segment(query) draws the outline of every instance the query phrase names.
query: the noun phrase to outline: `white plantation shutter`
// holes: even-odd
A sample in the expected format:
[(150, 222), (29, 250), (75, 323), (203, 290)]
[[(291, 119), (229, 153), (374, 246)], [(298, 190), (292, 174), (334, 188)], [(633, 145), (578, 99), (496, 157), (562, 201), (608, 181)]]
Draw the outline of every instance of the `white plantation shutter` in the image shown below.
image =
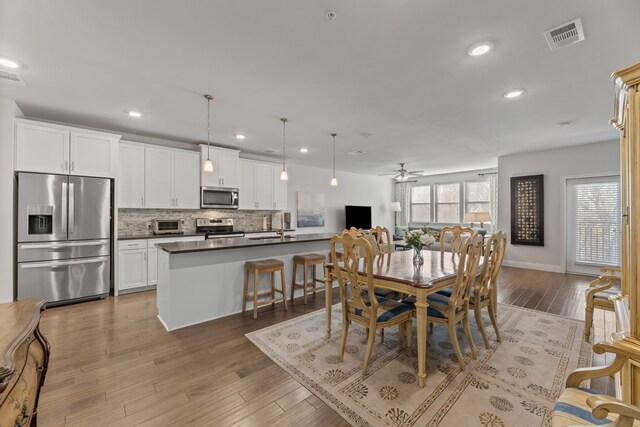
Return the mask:
[(618, 181), (577, 184), (575, 188), (576, 202), (575, 219), (575, 235), (576, 263), (580, 263), (596, 265), (619, 266), (620, 262), (620, 185)]

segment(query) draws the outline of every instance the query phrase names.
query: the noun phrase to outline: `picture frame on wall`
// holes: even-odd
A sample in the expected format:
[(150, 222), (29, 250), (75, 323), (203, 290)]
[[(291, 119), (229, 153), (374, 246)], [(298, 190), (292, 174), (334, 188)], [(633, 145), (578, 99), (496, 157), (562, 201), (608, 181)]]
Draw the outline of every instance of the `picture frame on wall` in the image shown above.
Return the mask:
[(511, 244), (518, 245), (544, 246), (544, 175), (531, 175), (527, 176), (511, 177)]

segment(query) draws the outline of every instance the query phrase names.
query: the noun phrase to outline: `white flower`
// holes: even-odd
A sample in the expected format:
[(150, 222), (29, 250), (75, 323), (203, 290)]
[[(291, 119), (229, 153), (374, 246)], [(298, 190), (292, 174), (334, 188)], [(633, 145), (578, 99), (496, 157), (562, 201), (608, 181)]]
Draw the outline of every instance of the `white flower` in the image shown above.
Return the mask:
[(428, 234), (422, 234), (420, 237), (420, 242), (425, 246), (429, 247), (433, 244), (435, 243), (435, 238), (432, 236)]

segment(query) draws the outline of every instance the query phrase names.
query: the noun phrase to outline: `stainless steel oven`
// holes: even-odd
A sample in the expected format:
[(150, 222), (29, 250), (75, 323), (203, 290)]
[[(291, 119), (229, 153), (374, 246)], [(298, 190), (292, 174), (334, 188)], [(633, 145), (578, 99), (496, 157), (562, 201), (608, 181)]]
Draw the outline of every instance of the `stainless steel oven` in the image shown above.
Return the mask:
[(236, 188), (212, 187), (207, 187), (203, 186), (201, 189), (201, 208), (224, 209), (238, 209), (239, 205), (239, 190)]

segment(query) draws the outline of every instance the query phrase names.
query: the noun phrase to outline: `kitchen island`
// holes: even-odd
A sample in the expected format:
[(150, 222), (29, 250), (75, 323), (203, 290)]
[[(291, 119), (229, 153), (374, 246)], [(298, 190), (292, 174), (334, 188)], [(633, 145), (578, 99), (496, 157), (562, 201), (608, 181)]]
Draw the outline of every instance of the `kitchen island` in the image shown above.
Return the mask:
[[(329, 241), (334, 234), (330, 232), (273, 238), (239, 238), (158, 244), (158, 272), (157, 299), (158, 317), (168, 331), (177, 329), (236, 313), (241, 311), (243, 291), (244, 267), (246, 261), (275, 258), (285, 262), (285, 282), (289, 299), (291, 288), (292, 260), (295, 255), (312, 253), (329, 254)], [(261, 275), (260, 280), (260, 290), (265, 291), (269, 286), (269, 275)], [(318, 268), (318, 276), (322, 279), (322, 269)], [(302, 272), (300, 267), (298, 275), (301, 281)]]

